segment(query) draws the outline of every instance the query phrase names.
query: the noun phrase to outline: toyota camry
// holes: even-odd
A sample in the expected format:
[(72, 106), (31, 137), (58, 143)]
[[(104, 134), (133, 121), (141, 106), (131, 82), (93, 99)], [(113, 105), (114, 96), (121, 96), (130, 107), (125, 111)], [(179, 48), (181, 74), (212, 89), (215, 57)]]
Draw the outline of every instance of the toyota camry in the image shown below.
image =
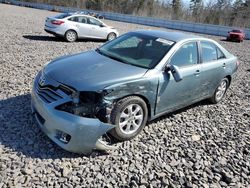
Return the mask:
[(46, 135), (61, 147), (71, 152), (88, 153), (94, 149), (107, 150), (114, 148), (109, 139), (122, 141), (131, 139), (140, 133), (147, 122), (167, 113), (174, 111), (202, 100), (207, 99), (216, 104), (221, 101), (232, 81), (233, 75), (237, 70), (239, 63), (236, 57), (230, 53), (218, 43), (213, 40), (198, 36), (183, 33), (152, 30), (141, 30), (127, 33), (113, 40), (106, 43), (97, 49), (73, 55), (61, 57), (50, 62), (39, 72), (34, 80), (32, 95), (32, 108), (39, 126), (44, 131)]

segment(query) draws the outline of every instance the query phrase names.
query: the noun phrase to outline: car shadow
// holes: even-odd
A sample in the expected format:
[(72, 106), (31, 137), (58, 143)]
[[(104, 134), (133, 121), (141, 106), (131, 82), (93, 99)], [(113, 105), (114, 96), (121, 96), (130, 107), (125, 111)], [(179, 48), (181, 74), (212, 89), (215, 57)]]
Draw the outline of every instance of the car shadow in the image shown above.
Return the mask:
[(49, 36), (43, 35), (23, 35), (23, 38), (31, 40), (40, 41), (49, 41), (62, 42), (64, 41), (62, 37)]
[(239, 41), (233, 40), (221, 39), (220, 40), (220, 41), (224, 42), (228, 42), (241, 43)]
[[(46, 35), (23, 35), (23, 38), (36, 41), (47, 41), (62, 42), (68, 42), (66, 41), (65, 41), (63, 37), (48, 36)], [(106, 40), (100, 39), (79, 39), (75, 42), (96, 42), (98, 43), (103, 42), (101, 43), (106, 42)]]
[(229, 42), (231, 41), (227, 41), (229, 40), (222, 38), (224, 39), (220, 39), (220, 41)]
[(21, 95), (3, 100), (0, 100), (0, 137), (0, 148), (3, 147), (9, 151), (15, 151), (21, 154), (32, 158), (49, 159), (75, 158), (82, 157), (94, 157), (102, 155), (107, 155), (107, 152), (99, 152), (95, 151), (88, 155), (77, 154), (65, 151), (51, 141), (40, 129), (37, 125), (35, 119), (32, 114), (30, 106), (31, 96), (30, 94)]

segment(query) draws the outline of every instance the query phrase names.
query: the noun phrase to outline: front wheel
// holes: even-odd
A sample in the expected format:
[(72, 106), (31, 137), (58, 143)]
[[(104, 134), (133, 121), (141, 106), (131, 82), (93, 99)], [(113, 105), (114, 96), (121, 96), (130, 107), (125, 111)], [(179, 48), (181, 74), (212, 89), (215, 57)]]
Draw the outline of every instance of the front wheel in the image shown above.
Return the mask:
[(72, 30), (68, 30), (65, 34), (65, 37), (66, 41), (71, 42), (75, 42), (77, 39), (77, 33), (76, 32)]
[(137, 135), (139, 134), (146, 124), (148, 116), (148, 111), (147, 106), (143, 99), (139, 97), (135, 96), (131, 96), (123, 99), (117, 102), (112, 111), (110, 119), (112, 124), (114, 124), (117, 126), (113, 129), (112, 129), (110, 133), (117, 139), (121, 141), (129, 140), (133, 138)]
[(113, 33), (109, 33), (107, 37), (107, 40), (110, 41), (116, 38), (117, 37), (115, 33), (111, 32)]
[(210, 99), (211, 102), (215, 104), (221, 101), (224, 96), (229, 85), (229, 81), (228, 78), (223, 78), (218, 86), (215, 91), (213, 95)]

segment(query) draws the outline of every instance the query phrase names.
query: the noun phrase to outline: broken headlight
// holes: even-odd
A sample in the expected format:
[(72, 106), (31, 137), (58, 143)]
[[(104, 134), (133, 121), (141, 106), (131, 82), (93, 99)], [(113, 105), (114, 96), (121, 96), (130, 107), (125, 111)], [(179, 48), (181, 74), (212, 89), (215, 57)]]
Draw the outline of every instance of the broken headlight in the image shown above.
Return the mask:
[(84, 117), (93, 118), (97, 118), (101, 120), (101, 121), (105, 121), (106, 113), (106, 107), (102, 100), (103, 98), (103, 93), (92, 92), (90, 91), (87, 91), (83, 92), (76, 92), (72, 93), (72, 101), (68, 102), (57, 107), (56, 109), (70, 113), (76, 115)]

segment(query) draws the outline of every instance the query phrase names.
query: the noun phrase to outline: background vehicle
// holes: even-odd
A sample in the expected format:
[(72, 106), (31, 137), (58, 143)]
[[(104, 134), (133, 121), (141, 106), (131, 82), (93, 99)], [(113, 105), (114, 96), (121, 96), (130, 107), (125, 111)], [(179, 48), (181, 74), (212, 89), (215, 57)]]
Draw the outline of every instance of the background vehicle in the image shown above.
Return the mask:
[(92, 16), (99, 19), (104, 19), (104, 16), (101, 14), (95, 12), (85, 11), (80, 11), (75, 13), (79, 14), (83, 14), (87, 15)]
[(221, 101), (232, 80), (232, 75), (237, 69), (239, 64), (236, 57), (231, 54), (215, 41), (197, 36), (192, 36), (182, 33), (145, 30), (125, 34), (95, 50), (57, 59), (48, 64), (35, 78), (32, 94), (32, 107), (41, 128), (53, 141), (66, 150), (77, 152), (87, 152), (94, 148), (99, 149), (109, 149), (109, 145), (103, 141), (102, 136), (109, 132), (118, 140), (128, 140), (138, 135), (148, 121), (156, 118), (162, 115), (184, 107), (204, 99), (209, 99), (213, 104)]
[(230, 41), (234, 41), (243, 42), (243, 41), (245, 38), (245, 34), (243, 30), (237, 29), (235, 29), (229, 32), (228, 33), (227, 40)]
[(82, 14), (66, 13), (62, 13), (64, 14), (60, 14), (53, 17), (47, 17), (45, 23), (45, 28), (44, 28), (46, 32), (53, 34), (56, 36), (61, 36), (65, 38), (68, 42), (73, 42), (77, 40), (79, 38), (83, 38), (100, 39), (111, 40), (115, 39), (118, 35), (118, 31), (112, 27), (109, 26), (94, 17), (88, 15)]

